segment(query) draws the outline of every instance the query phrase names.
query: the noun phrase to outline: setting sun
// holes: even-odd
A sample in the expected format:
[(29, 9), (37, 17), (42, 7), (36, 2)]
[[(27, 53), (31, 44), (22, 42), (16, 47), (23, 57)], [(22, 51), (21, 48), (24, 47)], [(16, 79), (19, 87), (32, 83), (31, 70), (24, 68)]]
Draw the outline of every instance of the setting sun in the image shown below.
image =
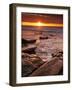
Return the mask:
[(48, 23), (36, 22), (22, 22), (21, 25), (24, 26), (42, 26), (55, 27), (63, 27), (63, 24), (53, 23)]
[(39, 23), (38, 21), (37, 26), (42, 26), (43, 25), (40, 21)]

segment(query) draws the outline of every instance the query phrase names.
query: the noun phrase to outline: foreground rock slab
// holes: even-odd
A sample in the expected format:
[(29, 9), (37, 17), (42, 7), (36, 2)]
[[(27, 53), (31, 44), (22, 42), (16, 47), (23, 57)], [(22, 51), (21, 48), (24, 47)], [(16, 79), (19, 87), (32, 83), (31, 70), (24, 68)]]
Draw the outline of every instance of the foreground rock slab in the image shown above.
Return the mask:
[(43, 62), (42, 59), (35, 54), (32, 54), (30, 55), (26, 53), (23, 53), (22, 58), (22, 77), (27, 76), (28, 76), (38, 68), (43, 64), (44, 64), (44, 60)]
[(63, 68), (63, 61), (62, 60), (58, 60), (58, 58), (55, 58), (55, 59), (49, 62), (44, 63), (41, 67), (34, 71), (30, 76), (43, 76), (54, 75), (58, 75)]

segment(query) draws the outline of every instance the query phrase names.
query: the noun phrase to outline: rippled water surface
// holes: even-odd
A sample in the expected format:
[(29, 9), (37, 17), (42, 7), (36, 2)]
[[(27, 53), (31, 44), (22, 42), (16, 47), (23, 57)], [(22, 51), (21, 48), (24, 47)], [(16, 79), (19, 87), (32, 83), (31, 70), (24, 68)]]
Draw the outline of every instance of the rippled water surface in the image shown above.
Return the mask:
[(56, 49), (61, 50), (62, 50), (63, 46), (62, 38), (58, 38), (60, 37), (56, 38), (54, 40), (54, 38), (42, 40), (41, 39), (39, 45), (37, 47), (36, 51), (37, 55), (39, 55), (42, 59), (44, 61), (50, 61), (52, 57), (51, 54), (55, 51), (53, 50), (58, 50)]

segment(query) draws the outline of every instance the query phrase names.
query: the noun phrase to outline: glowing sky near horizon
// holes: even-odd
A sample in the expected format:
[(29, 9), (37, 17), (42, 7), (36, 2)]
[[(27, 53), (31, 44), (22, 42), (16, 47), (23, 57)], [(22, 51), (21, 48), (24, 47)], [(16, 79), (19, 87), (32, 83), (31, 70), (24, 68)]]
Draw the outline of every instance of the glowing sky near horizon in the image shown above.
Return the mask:
[[(48, 27), (53, 28), (63, 28), (63, 15), (51, 14), (38, 14), (26, 13), (22, 13), (21, 22), (21, 26), (23, 27), (47, 27), (50, 28)], [(41, 28), (41, 29), (42, 29), (43, 28)]]
[(22, 24), (21, 22), (22, 26), (40, 26), (38, 27), (42, 26), (55, 27), (63, 27), (63, 24), (53, 23), (49, 23), (37, 22), (22, 22)]

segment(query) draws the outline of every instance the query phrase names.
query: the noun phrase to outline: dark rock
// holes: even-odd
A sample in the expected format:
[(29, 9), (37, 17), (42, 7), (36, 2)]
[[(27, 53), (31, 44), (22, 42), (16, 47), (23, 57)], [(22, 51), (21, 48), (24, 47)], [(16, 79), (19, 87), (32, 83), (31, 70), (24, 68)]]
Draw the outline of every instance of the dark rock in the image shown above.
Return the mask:
[(38, 56), (36, 54), (32, 54), (30, 55), (26, 53), (24, 53), (22, 59), (22, 63), (27, 60), (28, 61), (29, 61), (37, 68), (43, 64), (46, 62), (42, 61), (42, 59)]
[(34, 64), (36, 68), (37, 68), (46, 62), (42, 61), (42, 60), (39, 56), (35, 55), (30, 55), (30, 60), (31, 58), (30, 62), (31, 60), (32, 64)]
[(63, 68), (59, 71), (58, 75), (63, 75)]
[(48, 36), (41, 36), (40, 39), (48, 39)]
[(26, 39), (22, 38), (22, 44), (29, 43), (35, 43), (36, 41), (36, 39)]
[(34, 54), (35, 53), (35, 49), (38, 48), (34, 45), (30, 45), (26, 47), (24, 47), (22, 48), (22, 52), (30, 54)]
[(63, 68), (63, 61), (62, 60), (54, 59), (54, 60), (49, 61), (51, 62), (47, 62), (41, 66), (39, 67), (41, 68), (39, 68), (33, 72), (30, 76), (43, 76), (54, 75), (58, 75), (59, 73)]
[(63, 56), (62, 56), (58, 58), (61, 60), (63, 60)]
[(22, 60), (24, 57), (25, 60), (29, 60), (30, 56), (30, 55), (26, 53), (22, 53)]
[(52, 57), (63, 57), (63, 51), (57, 50), (56, 50), (52, 53)]
[(33, 64), (28, 60), (24, 60), (23, 62), (22, 60), (22, 77), (28, 76), (28, 75), (32, 73), (35, 68)]
[(42, 59), (40, 58), (35, 54), (31, 54), (31, 55), (25, 53), (23, 54), (22, 63), (22, 77), (30, 75), (32, 72), (38, 68), (43, 64), (44, 64), (44, 61), (40, 60)]

